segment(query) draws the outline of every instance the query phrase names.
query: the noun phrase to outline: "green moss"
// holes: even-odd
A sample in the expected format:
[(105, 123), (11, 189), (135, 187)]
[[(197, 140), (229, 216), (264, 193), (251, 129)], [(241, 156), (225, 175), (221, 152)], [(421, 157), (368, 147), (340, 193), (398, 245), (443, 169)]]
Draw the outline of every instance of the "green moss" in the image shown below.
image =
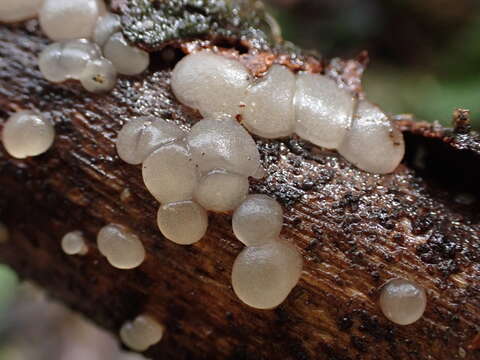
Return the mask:
[(258, 6), (259, 1), (251, 0), (127, 0), (127, 5), (122, 8), (123, 15), (122, 20), (124, 28), (123, 32), (131, 42), (141, 43), (150, 48), (157, 48), (168, 41), (219, 35), (227, 37), (234, 37), (253, 40), (256, 47), (267, 47), (272, 43), (270, 30), (265, 20), (263, 7)]

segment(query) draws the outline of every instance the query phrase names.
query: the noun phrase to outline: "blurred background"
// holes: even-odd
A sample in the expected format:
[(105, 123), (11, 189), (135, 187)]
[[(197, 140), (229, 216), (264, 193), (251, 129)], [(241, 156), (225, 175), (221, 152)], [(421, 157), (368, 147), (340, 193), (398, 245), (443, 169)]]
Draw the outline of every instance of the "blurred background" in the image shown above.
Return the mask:
[[(392, 113), (413, 113), (420, 119), (450, 124), (452, 111), (458, 107), (470, 109), (475, 128), (480, 129), (480, 1), (476, 0), (267, 0), (268, 11), (279, 21), (284, 38), (304, 48), (315, 50), (328, 57), (354, 57), (363, 50), (368, 50), (371, 62), (364, 78), (364, 86), (370, 99)], [(0, 264), (0, 360), (141, 360), (141, 356), (122, 351), (114, 338), (51, 300), (39, 289), (29, 283), (20, 283), (12, 270)]]
[(418, 119), (432, 121), (436, 120), (443, 124), (450, 124), (453, 110), (458, 107), (470, 109), (475, 128), (480, 129), (480, 1), (476, 0), (266, 0), (269, 11), (278, 21), (282, 29), (283, 38), (307, 49), (313, 49), (328, 57), (354, 57), (363, 50), (368, 50), (371, 61), (364, 78), (364, 86), (370, 99), (393, 113), (414, 113)]

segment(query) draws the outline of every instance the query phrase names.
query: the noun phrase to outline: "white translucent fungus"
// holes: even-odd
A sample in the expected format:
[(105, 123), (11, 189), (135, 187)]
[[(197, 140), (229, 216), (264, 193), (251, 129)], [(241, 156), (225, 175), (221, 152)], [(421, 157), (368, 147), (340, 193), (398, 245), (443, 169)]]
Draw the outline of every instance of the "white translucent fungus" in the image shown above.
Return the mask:
[(202, 178), (194, 193), (194, 199), (203, 207), (208, 210), (219, 212), (223, 212), (233, 210), (242, 203), (248, 193), (249, 185), (248, 179), (244, 176), (223, 171), (213, 171)]
[(302, 268), (302, 258), (293, 245), (283, 241), (276, 241), (257, 247), (247, 247), (243, 249), (234, 262), (232, 273), (232, 282), (233, 288), (236, 294), (243, 302), (252, 307), (260, 309), (270, 309), (275, 307), (282, 303), (299, 280)]
[(21, 111), (14, 114), (5, 122), (2, 135), (3, 144), (7, 152), (12, 156), (20, 159), (32, 156), (37, 156), (47, 151), (53, 143), (55, 135), (55, 131), (51, 122), (46, 119), (40, 114), (35, 113), (31, 111)]
[(130, 164), (141, 164), (151, 153), (162, 145), (185, 137), (184, 131), (177, 125), (166, 121), (162, 119), (151, 116), (134, 118), (127, 122), (120, 131), (116, 143), (117, 153), (122, 160)]
[(100, 58), (88, 62), (85, 67), (79, 79), (83, 87), (88, 91), (94, 93), (98, 93), (107, 92), (111, 90), (115, 87), (117, 80), (117, 73), (115, 68), (109, 60), (104, 58)]
[(4, 243), (8, 241), (9, 237), (9, 233), (7, 227), (2, 223), (0, 223), (0, 243)]
[(165, 330), (163, 326), (157, 322), (154, 318), (148, 315), (143, 314), (138, 316), (131, 322), (127, 322), (120, 328), (120, 337), (123, 343), (131, 349), (137, 351), (142, 352), (146, 350), (151, 346), (159, 342), (163, 336)]
[(297, 88), (295, 96), (295, 113), (296, 118), (295, 131), (300, 137), (309, 141), (316, 145), (328, 148), (335, 149), (340, 145), (351, 125), (354, 107), (353, 97), (346, 91), (338, 87), (334, 81), (326, 76), (315, 74), (302, 73), (297, 75)]
[(0, 0), (0, 21), (5, 22), (14, 22), (26, 20), (36, 16), (42, 4), (43, 0)]
[(85, 242), (82, 232), (78, 231), (68, 232), (62, 239), (61, 242), (62, 249), (66, 254), (71, 255), (84, 255), (88, 252), (88, 248)]
[(99, 250), (107, 259), (112, 266), (121, 269), (131, 269), (139, 266), (145, 260), (145, 250), (143, 244), (137, 236), (121, 226), (113, 224), (110, 224), (103, 227), (99, 232), (97, 236), (97, 245)]
[(294, 106), (293, 101), (296, 88), (296, 82), (295, 75), (285, 67), (280, 65), (273, 65), (266, 75), (260, 82), (253, 84), (247, 89), (247, 93), (242, 108), (242, 124), (251, 132), (265, 138), (277, 138), (291, 135), (293, 132), (295, 117)]
[(277, 239), (281, 231), (283, 223), (283, 211), (279, 203), (268, 196), (259, 194), (256, 194), (248, 196), (244, 202), (236, 209), (233, 215), (232, 222), (233, 231), (236, 237), (247, 246), (260, 246)]
[(149, 65), (150, 59), (148, 53), (134, 46), (129, 45), (122, 33), (116, 33), (108, 39), (103, 48), (104, 56), (112, 62), (118, 73), (126, 75), (136, 75), (142, 73)]
[(187, 141), (192, 153), (192, 157), (202, 172), (207, 172), (214, 169), (221, 169), (246, 176), (251, 176), (257, 173), (260, 163), (260, 156), (256, 144), (250, 134), (239, 124), (231, 118), (218, 120), (216, 119), (205, 119), (200, 121), (192, 127), (191, 131), (187, 137)]
[(99, 16), (104, 10), (104, 5), (102, 0), (44, 0), (43, 5), (39, 12), (40, 25), (44, 33), (50, 38), (54, 40), (61, 40), (83, 38), (90, 38), (92, 34)]
[(382, 311), (387, 318), (393, 322), (400, 325), (407, 325), (415, 322), (422, 317), (426, 307), (427, 299), (424, 289), (417, 284), (404, 279), (394, 279), (385, 284), (382, 290), (380, 298), (380, 306)]
[(172, 143), (163, 146), (153, 152), (143, 163), (142, 172), (144, 183), (152, 195), (161, 203), (168, 203), (172, 202), (192, 199), (194, 189), (198, 182), (197, 171), (194, 163), (186, 147), (180, 144)]
[(249, 74), (247, 69), (237, 61), (209, 52), (204, 51), (188, 55), (178, 62), (172, 73), (171, 83), (172, 89), (175, 95), (180, 102), (186, 105), (199, 110), (203, 116), (208, 116), (216, 113), (229, 114), (234, 116), (240, 113), (240, 104), (244, 98), (246, 90), (249, 84)]
[(38, 61), (40, 70), (46, 79), (53, 82), (61, 82), (70, 78), (75, 79), (79, 79), (83, 73), (89, 61), (100, 58), (101, 56), (101, 51), (97, 45), (85, 39), (75, 39), (49, 45), (40, 53)]
[(182, 245), (190, 245), (200, 240), (205, 235), (208, 225), (208, 216), (206, 211), (200, 206), (194, 202), (190, 201), (183, 201), (179, 202), (171, 203), (161, 206), (157, 215), (157, 223), (160, 230), (166, 238), (175, 243)]
[(103, 47), (109, 38), (115, 33), (119, 32), (121, 29), (121, 25), (120, 18), (117, 14), (108, 13), (103, 16), (99, 17), (96, 24), (94, 32), (93, 39), (99, 46)]
[(366, 101), (359, 102), (357, 113), (354, 118), (353, 125), (338, 150), (346, 159), (361, 169), (369, 172), (382, 174), (392, 172), (399, 164), (404, 156), (405, 148), (403, 135), (394, 125), (385, 113), (378, 107)]

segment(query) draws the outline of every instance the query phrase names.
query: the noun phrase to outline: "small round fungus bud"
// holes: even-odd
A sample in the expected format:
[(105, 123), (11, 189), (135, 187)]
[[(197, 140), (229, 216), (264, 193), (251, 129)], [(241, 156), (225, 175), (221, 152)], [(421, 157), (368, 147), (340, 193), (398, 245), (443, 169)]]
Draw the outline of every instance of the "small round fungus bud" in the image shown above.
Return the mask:
[(54, 40), (62, 40), (84, 38), (90, 38), (92, 34), (99, 16), (104, 10), (104, 5), (102, 0), (44, 0), (43, 5), (39, 12), (40, 25), (44, 33), (50, 38)]
[(63, 52), (63, 48), (61, 43), (53, 43), (43, 49), (39, 56), (38, 60), (38, 64), (41, 72), (44, 77), (49, 81), (54, 82), (61, 82), (65, 81), (68, 77), (66, 70), (60, 67), (60, 61)]
[(234, 291), (241, 301), (252, 307), (260, 309), (271, 309), (281, 304), (286, 298), (290, 292), (297, 283), (300, 277), (302, 268), (302, 258), (293, 245), (283, 241), (276, 241), (257, 247), (247, 247), (243, 249), (234, 262), (232, 273), (232, 283)]
[(97, 245), (99, 250), (107, 259), (112, 266), (121, 269), (131, 269), (139, 266), (145, 260), (145, 250), (143, 245), (139, 238), (134, 234), (129, 232), (123, 227), (118, 225), (110, 224), (102, 228), (97, 235)]
[(101, 57), (101, 50), (96, 44), (84, 39), (74, 39), (62, 43), (62, 53), (59, 60), (59, 67), (66, 73), (69, 78), (79, 79), (86, 67), (88, 62)]
[(0, 22), (14, 22), (26, 20), (32, 18), (36, 16), (42, 4), (43, 0), (0, 0)]
[(40, 114), (35, 113), (31, 111), (21, 111), (12, 115), (7, 121), (4, 126), (2, 136), (3, 144), (7, 152), (13, 157), (21, 159), (31, 156), (37, 156), (47, 151), (53, 143), (55, 135), (55, 131), (52, 124)]
[(192, 199), (194, 189), (197, 185), (198, 181), (197, 171), (194, 163), (186, 147), (180, 144), (172, 143), (161, 147), (148, 156), (143, 164), (142, 173), (144, 183), (152, 195), (161, 203), (167, 203)]
[(215, 169), (221, 169), (246, 176), (251, 176), (257, 173), (258, 168), (260, 165), (260, 156), (255, 142), (249, 133), (239, 124), (234, 120), (230, 118), (224, 119), (205, 119), (200, 121), (194, 125), (187, 137), (187, 141), (192, 153), (193, 160), (198, 165), (201, 172), (205, 173)]
[(174, 93), (180, 102), (186, 105), (199, 110), (203, 116), (209, 116), (217, 113), (228, 114), (234, 116), (240, 113), (240, 104), (244, 98), (246, 90), (249, 84), (249, 74), (247, 69), (239, 62), (207, 51), (203, 51), (186, 56), (176, 65), (172, 73), (171, 85)]
[(424, 289), (418, 285), (410, 281), (403, 279), (394, 279), (385, 284), (380, 295), (380, 306), (382, 311), (387, 318), (393, 322), (400, 325), (408, 325), (413, 323), (420, 319), (425, 311), (427, 299)]
[(0, 223), (0, 243), (4, 243), (8, 241), (9, 237), (9, 233), (7, 227), (2, 223)]
[(84, 255), (88, 252), (88, 248), (85, 242), (83, 235), (80, 231), (74, 231), (68, 233), (62, 238), (61, 245), (64, 252), (69, 255)]
[(272, 241), (277, 240), (282, 228), (283, 222), (283, 211), (279, 203), (275, 200), (265, 195), (257, 194), (247, 196), (249, 197), (236, 209), (233, 215), (232, 222), (233, 231), (236, 237), (247, 246), (260, 246)]
[(173, 123), (168, 122), (162, 119), (150, 116), (136, 118), (127, 122), (119, 133), (116, 143), (117, 152), (122, 160), (130, 164), (140, 164), (154, 151), (161, 146), (179, 139), (185, 137), (185, 133), (180, 127)]
[(93, 39), (99, 46), (103, 47), (110, 37), (115, 33), (121, 31), (121, 23), (120, 18), (117, 14), (108, 13), (98, 19), (95, 27)]
[(296, 82), (295, 75), (285, 67), (278, 65), (273, 65), (263, 79), (259, 82), (250, 86), (247, 90), (247, 95), (244, 101), (245, 105), (242, 109), (242, 124), (251, 132), (265, 138), (277, 138), (287, 136), (293, 134), (294, 123), (295, 117), (293, 101), (296, 88)]
[(224, 212), (233, 210), (239, 206), (245, 198), (248, 192), (249, 186), (248, 179), (244, 176), (238, 175), (223, 171), (216, 170), (211, 172), (202, 178), (194, 193), (195, 200), (205, 209), (218, 212)]
[(115, 68), (112, 63), (108, 60), (104, 58), (100, 58), (88, 62), (81, 75), (79, 79), (83, 87), (88, 91), (94, 93), (98, 93), (107, 92), (111, 90), (115, 87), (117, 79), (117, 73)]
[(346, 91), (338, 87), (334, 81), (326, 76), (314, 74), (302, 73), (297, 76), (297, 89), (295, 97), (295, 110), (296, 118), (295, 131), (300, 137), (309, 141), (318, 146), (335, 149), (340, 145), (351, 125), (354, 105), (353, 97)]
[(368, 172), (384, 174), (392, 172), (399, 164), (404, 156), (405, 148), (403, 135), (395, 126), (384, 112), (376, 106), (366, 101), (361, 101), (354, 119), (352, 128), (347, 134), (342, 144), (338, 149), (339, 153), (359, 168)]
[(163, 326), (156, 321), (155, 319), (148, 315), (143, 314), (138, 316), (131, 322), (127, 322), (120, 328), (120, 337), (123, 343), (132, 350), (141, 352), (146, 351), (151, 346), (159, 342), (163, 336), (165, 330)]
[(208, 225), (208, 216), (206, 211), (200, 206), (194, 202), (190, 201), (179, 202), (171, 203), (161, 206), (157, 215), (157, 223), (160, 230), (165, 237), (176, 244), (185, 245), (189, 245), (198, 242), (206, 233)]
[(105, 44), (103, 49), (104, 51), (104, 56), (112, 62), (118, 73), (126, 75), (136, 75), (141, 73), (148, 68), (150, 60), (148, 53), (134, 46), (128, 44), (122, 33), (116, 33), (111, 36)]

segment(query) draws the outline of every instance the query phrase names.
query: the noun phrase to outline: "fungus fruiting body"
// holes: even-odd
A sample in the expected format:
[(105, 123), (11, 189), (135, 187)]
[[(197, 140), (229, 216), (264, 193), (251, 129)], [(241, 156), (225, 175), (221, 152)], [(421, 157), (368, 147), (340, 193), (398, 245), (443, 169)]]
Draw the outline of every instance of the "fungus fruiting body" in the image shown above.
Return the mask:
[(164, 326), (160, 324), (152, 317), (149, 315), (143, 314), (136, 317), (133, 321), (124, 323), (120, 330), (120, 337), (123, 343), (131, 349), (137, 351), (142, 352), (146, 350), (151, 346), (159, 342), (162, 338), (165, 331)]
[(2, 0), (0, 3), (0, 21), (5, 22), (14, 22), (26, 20), (36, 16), (42, 4), (43, 0)]
[(275, 307), (282, 303), (299, 280), (302, 268), (302, 258), (296, 250), (294, 246), (284, 241), (278, 240), (256, 247), (247, 247), (239, 254), (234, 263), (232, 273), (232, 282), (233, 288), (236, 294), (243, 302), (252, 307), (260, 309), (270, 309)]
[(121, 25), (120, 18), (117, 14), (108, 13), (98, 18), (96, 25), (94, 30), (93, 39), (99, 46), (103, 47), (105, 44), (113, 34), (119, 32), (121, 29)]
[(114, 88), (117, 80), (117, 72), (115, 68), (111, 62), (107, 59), (103, 58), (99, 58), (88, 62), (85, 67), (79, 78), (82, 85), (87, 91), (94, 93), (98, 93), (107, 92)]
[(208, 216), (205, 210), (195, 202), (189, 201), (182, 201), (180, 202), (169, 203), (160, 207), (157, 216), (157, 223), (160, 230), (165, 237), (173, 242), (182, 245), (190, 245), (200, 240), (205, 235), (208, 225)]
[(366, 101), (361, 101), (358, 106), (358, 109), (354, 117), (351, 130), (347, 133), (345, 138), (339, 148), (340, 154), (358, 167), (367, 171), (375, 173), (387, 173), (391, 172), (398, 166), (404, 155), (405, 147), (402, 133), (394, 126), (386, 114), (378, 107)]
[(103, 227), (99, 232), (97, 236), (97, 245), (99, 250), (107, 259), (112, 266), (121, 269), (131, 269), (140, 265), (145, 260), (145, 250), (141, 241), (137, 236), (121, 226), (113, 224), (110, 224)]
[(4, 243), (8, 241), (9, 235), (8, 229), (4, 224), (0, 222), (0, 243)]
[(249, 197), (236, 209), (233, 215), (232, 222), (233, 232), (238, 239), (247, 246), (260, 246), (277, 239), (281, 231), (283, 223), (283, 210), (277, 201), (265, 195), (257, 194), (247, 196)]
[(12, 115), (6, 122), (3, 129), (2, 138), (3, 144), (7, 152), (13, 157), (21, 159), (32, 156), (37, 156), (47, 151), (53, 143), (55, 135), (55, 131), (52, 123), (40, 114), (30, 111), (21, 111)]
[(62, 239), (61, 242), (62, 249), (66, 254), (71, 255), (84, 255), (88, 252), (88, 248), (85, 242), (82, 232), (78, 231), (68, 232)]
[(172, 143), (159, 148), (147, 157), (143, 164), (142, 171), (143, 180), (147, 188), (154, 197), (161, 203), (166, 203), (192, 199), (193, 192), (198, 182), (197, 170), (188, 150), (184, 145), (176, 143)]
[(200, 171), (204, 173), (208, 172), (212, 170), (219, 169), (247, 176), (251, 176), (256, 173), (260, 164), (260, 156), (256, 144), (250, 134), (239, 124), (233, 118), (227, 117), (221, 117), (217, 119), (204, 119), (195, 124), (187, 136), (187, 142), (191, 150), (193, 160), (198, 166)]
[(60, 40), (85, 38), (89, 38), (92, 36), (98, 17), (106, 10), (102, 0), (45, 0), (39, 12), (40, 24), (43, 32), (50, 38), (57, 41)]
[(201, 206), (208, 210), (219, 212), (223, 212), (233, 210), (244, 200), (248, 192), (249, 186), (248, 179), (244, 176), (223, 171), (216, 170), (205, 175), (200, 181), (194, 192), (194, 198)]
[(117, 153), (122, 160), (130, 164), (140, 164), (155, 150), (165, 144), (182, 138), (186, 135), (178, 126), (161, 119), (153, 117), (138, 117), (127, 122), (118, 135), (116, 143)]
[(249, 84), (249, 73), (247, 69), (237, 61), (205, 51), (186, 56), (176, 65), (172, 73), (171, 84), (173, 91), (181, 103), (189, 106), (198, 109), (203, 116), (209, 116), (217, 114), (228, 114), (234, 116), (240, 113), (240, 103), (243, 99), (247, 88)]
[(296, 86), (295, 75), (285, 67), (278, 65), (273, 65), (265, 76), (257, 83), (250, 85), (246, 92), (244, 102), (244, 106), (241, 107), (242, 123), (250, 132), (265, 138), (277, 138), (292, 135), (294, 130), (294, 125), (295, 115), (293, 103)]
[(112, 62), (118, 73), (126, 75), (136, 75), (142, 73), (148, 66), (150, 61), (149, 58), (149, 54), (143, 50), (128, 44), (122, 33), (119, 32), (112, 35), (103, 46), (104, 56)]
[(385, 284), (381, 292), (380, 299), (380, 306), (382, 311), (387, 318), (393, 322), (400, 325), (408, 325), (413, 323), (420, 319), (425, 311), (427, 300), (426, 294), (423, 288), (417, 284), (408, 280), (402, 279), (394, 279)]
[(295, 97), (295, 114), (296, 118), (295, 131), (301, 138), (308, 140), (316, 145), (328, 148), (336, 149), (342, 141), (350, 127), (352, 119), (354, 104), (353, 97), (347, 91), (340, 89), (334, 81), (326, 76), (315, 74), (302, 73), (297, 76), (297, 87)]

